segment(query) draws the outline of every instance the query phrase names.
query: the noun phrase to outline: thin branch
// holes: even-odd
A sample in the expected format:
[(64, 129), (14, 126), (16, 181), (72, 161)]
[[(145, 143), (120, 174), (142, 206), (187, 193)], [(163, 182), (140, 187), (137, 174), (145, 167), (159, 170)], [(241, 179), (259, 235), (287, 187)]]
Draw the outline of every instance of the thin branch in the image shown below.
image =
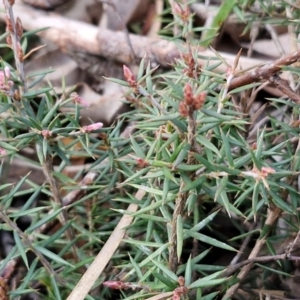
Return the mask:
[[(18, 0), (14, 6), (14, 12), (22, 18), (23, 27), (27, 30), (34, 30), (42, 28), (48, 28), (38, 33), (38, 34), (52, 42), (65, 51), (80, 51), (108, 58), (122, 63), (128, 65), (133, 62), (131, 48), (128, 44), (128, 38), (124, 32), (116, 32), (102, 28), (99, 31), (98, 27), (74, 20), (71, 20), (57, 14), (42, 11), (21, 3)], [(141, 59), (145, 57), (149, 59), (152, 67), (159, 65), (169, 68), (171, 64), (175, 63), (175, 59), (180, 58), (181, 54), (176, 43), (171, 42), (158, 38), (150, 38), (133, 34), (129, 34), (131, 44), (135, 51), (136, 58)], [(215, 64), (214, 60), (209, 60), (209, 58), (216, 58), (214, 52), (208, 49), (199, 49), (199, 56), (207, 58), (198, 58), (198, 65), (211, 65)], [(264, 60), (253, 59), (241, 57), (240, 61), (240, 65), (244, 70), (252, 68), (257, 65), (265, 64)], [(235, 59), (234, 55), (224, 53), (220, 52), (220, 54), (231, 66)], [(222, 64), (216, 69), (225, 74), (227, 67)], [(0, 20), (5, 20), (5, 15), (0, 13)], [(0, 1), (0, 9), (3, 9), (3, 5)]]
[[(151, 61), (152, 66), (159, 65), (167, 67), (174, 63), (177, 58), (180, 58), (181, 53), (178, 49), (176, 44), (159, 38), (149, 38), (132, 34), (129, 35), (130, 40), (132, 47), (128, 46), (128, 36), (122, 32), (115, 32), (103, 29), (99, 31), (97, 27), (81, 22), (68, 19), (58, 15), (49, 13), (35, 9), (27, 5), (17, 2), (14, 6), (14, 10), (22, 19), (23, 27), (27, 30), (35, 30), (43, 27), (48, 29), (38, 33), (55, 44), (65, 51), (82, 51), (96, 55), (99, 55), (123, 63), (128, 64), (132, 63), (132, 48), (135, 48), (135, 53), (137, 60), (146, 57)], [(298, 51), (267, 64), (262, 60), (240, 57), (239, 66), (242, 71), (245, 70), (254, 69), (245, 74), (234, 78), (230, 84), (229, 90), (254, 82), (265, 81), (278, 72), (285, 66), (292, 64), (300, 59), (300, 49)], [(216, 57), (215, 53), (208, 49), (200, 49), (199, 55), (206, 59), (198, 59), (200, 65), (214, 64), (214, 60), (208, 59)], [(220, 52), (219, 53), (229, 65), (234, 65), (235, 56)], [(225, 73), (227, 69), (226, 65), (222, 64), (215, 70)], [(280, 76), (284, 79), (288, 79), (286, 72)], [(5, 20), (5, 15), (0, 13), (0, 19)], [(3, 5), (0, 1), (0, 9), (3, 9)], [(263, 65), (260, 67), (255, 67), (259, 65)]]
[[(62, 208), (63, 206), (67, 212), (69, 209), (68, 205), (70, 205), (79, 199), (85, 194), (87, 190), (87, 186), (91, 185), (95, 180), (95, 179), (98, 175), (98, 172), (94, 171), (89, 171), (85, 176), (78, 184), (78, 189), (72, 191), (67, 194), (62, 200)], [(41, 233), (45, 234), (50, 231), (51, 231), (51, 229), (57, 225), (58, 220), (56, 219), (52, 221), (45, 224), (44, 224), (31, 234), (33, 236)], [(49, 215), (53, 213), (53, 209), (48, 212)], [(107, 161), (105, 162), (101, 162), (103, 163), (107, 163)]]
[(277, 74), (275, 74), (269, 77), (269, 82), (270, 82), (276, 86), (279, 90), (283, 92), (283, 94), (287, 95), (291, 100), (297, 104), (300, 104), (300, 96), (295, 92), (293, 90), (290, 86), (288, 81), (286, 80), (281, 79), (279, 75)]
[[(177, 221), (178, 217), (183, 215), (185, 206), (190, 193), (190, 191), (182, 192), (185, 186), (184, 180), (182, 180), (176, 201), (174, 210), (172, 218), (171, 231), (171, 240), (169, 254), (169, 266), (171, 270), (175, 272), (179, 263), (179, 259), (177, 251)], [(196, 144), (197, 146), (196, 137), (196, 125), (197, 127), (196, 121), (194, 117), (194, 112), (192, 109), (187, 117), (188, 127), (188, 133), (187, 140), (188, 138), (188, 143), (193, 149)], [(187, 162), (188, 165), (192, 165), (194, 163), (194, 159), (192, 153), (188, 153), (188, 157)], [(195, 180), (195, 176), (196, 176), (195, 172), (191, 172), (189, 176), (191, 181)]]
[[(51, 158), (48, 154), (44, 159), (43, 168), (46, 178), (50, 185), (50, 189), (52, 193), (53, 197), (54, 200), (59, 207), (63, 207), (63, 203), (59, 189), (59, 186), (57, 180), (53, 175), (53, 171), (54, 171), (52, 163)], [(69, 241), (71, 242), (75, 239), (75, 235), (72, 227), (68, 227), (66, 231), (66, 235)], [(61, 219), (61, 224), (64, 225), (68, 223), (68, 218), (67, 211), (63, 209), (62, 210), (60, 215)], [(76, 262), (79, 262), (79, 258), (77, 254), (76, 244), (72, 244), (72, 250), (74, 258)], [(41, 151), (40, 147), (37, 143), (36, 147), (37, 151)]]
[(10, 40), (9, 38), (8, 43), (11, 43), (11, 46), (13, 50), (14, 58), (21, 83), (20, 89), (21, 93), (24, 92), (26, 93), (27, 89), (25, 78), (24, 67), (23, 58), (24, 60), (24, 54), (22, 49), (20, 40), (21, 40), (23, 30), (20, 18), (17, 19), (17, 23), (14, 17), (14, 13), (12, 7), (12, 6), (8, 0), (4, 0), (3, 2), (5, 7), (5, 9), (7, 16), (6, 15), (7, 30), (9, 34)]
[(33, 251), (40, 261), (49, 274), (53, 274), (55, 278), (60, 284), (64, 285), (66, 284), (65, 280), (64, 280), (55, 272), (50, 264), (38, 250), (34, 247), (32, 242), (27, 236), (6, 214), (1, 210), (0, 211), (0, 218), (15, 232), (20, 236), (24, 243), (26, 245)]
[[(230, 264), (230, 266), (236, 266), (237, 264), (237, 260), (238, 262), (241, 256), (244, 252), (250, 241), (252, 236), (252, 233), (248, 235), (247, 236), (244, 240), (238, 252), (234, 258), (232, 260)], [(251, 224), (249, 229), (248, 230), (249, 232), (253, 230), (256, 223), (252, 224)]]
[[(281, 210), (277, 207), (272, 206), (272, 207), (268, 209), (268, 213), (266, 221), (263, 230), (262, 228), (262, 233), (261, 237), (257, 240), (255, 245), (250, 255), (249, 256), (249, 260), (257, 258), (257, 256), (261, 250), (265, 243), (265, 241), (270, 231), (274, 225), (277, 221), (281, 213)], [(237, 277), (240, 281), (229, 288), (224, 296), (223, 296), (222, 300), (226, 300), (231, 298), (233, 294), (237, 291), (241, 282), (252, 268), (253, 265), (252, 261), (244, 266), (240, 272)]]
[[(128, 36), (123, 32), (115, 32), (103, 29), (99, 31), (97, 27), (81, 22), (68, 19), (58, 15), (45, 12), (17, 2), (14, 6), (14, 10), (22, 19), (23, 27), (27, 30), (35, 30), (41, 28), (49, 28), (37, 34), (49, 40), (65, 51), (81, 51), (102, 56), (123, 63), (128, 64), (132, 63), (132, 48), (134, 48), (137, 60), (145, 57), (150, 60), (152, 66), (160, 65), (167, 67), (174, 63), (176, 59), (180, 58), (181, 52), (175, 43), (157, 38), (151, 38), (130, 34), (129, 37), (132, 47), (128, 43)], [(238, 87), (255, 82), (265, 81), (278, 72), (285, 66), (292, 64), (300, 59), (300, 49), (292, 54), (266, 64), (263, 60), (241, 57), (239, 63), (239, 69), (244, 70), (254, 69), (245, 74), (234, 78), (228, 87), (229, 91)], [(208, 49), (200, 49), (198, 61), (198, 65), (209, 65), (214, 64), (214, 59), (208, 59), (217, 57), (214, 52)], [(219, 52), (228, 65), (233, 65), (235, 60), (235, 56), (230, 54)], [(222, 64), (214, 70), (225, 73), (227, 69), (226, 65)], [(286, 71), (280, 76), (284, 79), (288, 79)], [(0, 19), (5, 20), (5, 15), (0, 13)], [(4, 8), (0, 1), (0, 9)], [(255, 67), (260, 65), (262, 67)]]
[(229, 266), (224, 272), (220, 277), (227, 277), (232, 275), (241, 268), (250, 264), (258, 263), (266, 263), (274, 261), (287, 259), (292, 260), (300, 260), (300, 257), (296, 256), (288, 256), (288, 253), (284, 253), (282, 254), (271, 256), (266, 256), (251, 258), (241, 262), (234, 265)]
[(287, 66), (292, 64), (296, 62), (300, 59), (300, 50), (297, 51), (291, 54), (278, 59), (272, 62), (266, 64), (260, 67), (256, 68), (249, 72), (244, 75), (234, 78), (231, 82), (228, 90), (232, 90), (239, 87), (256, 82), (264, 81), (269, 80), (270, 77), (277, 73), (281, 71), (283, 66)]
[(130, 36), (128, 30), (124, 21), (121, 17), (118, 11), (116, 6), (115, 5), (112, 1), (113, 0), (107, 0), (109, 1), (105, 1), (105, 3), (113, 8), (113, 10), (119, 21), (125, 34), (126, 39), (132, 53), (132, 57), (131, 57), (133, 61), (136, 60), (136, 55), (130, 39)]

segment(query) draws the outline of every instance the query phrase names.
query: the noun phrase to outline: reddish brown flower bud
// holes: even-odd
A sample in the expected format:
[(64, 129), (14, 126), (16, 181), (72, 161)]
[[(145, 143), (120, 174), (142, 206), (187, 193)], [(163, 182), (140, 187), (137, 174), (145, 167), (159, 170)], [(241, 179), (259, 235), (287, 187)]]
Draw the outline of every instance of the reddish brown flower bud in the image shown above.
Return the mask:
[(277, 172), (272, 168), (270, 167), (262, 167), (261, 169), (261, 173), (263, 177), (267, 177), (269, 174), (273, 174)]
[(8, 0), (8, 1), (11, 6), (14, 5), (15, 1), (16, 0)]
[(253, 150), (256, 150), (257, 148), (257, 144), (255, 141), (251, 146), (252, 151)]
[(137, 158), (136, 161), (138, 167), (140, 168), (144, 168), (148, 166), (149, 166), (149, 164), (146, 160), (141, 158)]
[(8, 293), (9, 289), (6, 281), (3, 277), (0, 277), (0, 299), (6, 300), (4, 299), (9, 299)]
[(7, 155), (7, 151), (3, 148), (0, 147), (0, 156), (4, 156)]
[(42, 130), (41, 133), (42, 136), (47, 139), (52, 136), (52, 131), (50, 131), (46, 129), (44, 130)]
[(130, 86), (136, 88), (137, 86), (136, 78), (135, 77), (129, 68), (125, 65), (123, 65), (123, 68), (124, 76), (126, 80)]
[(183, 22), (187, 22), (189, 18), (190, 14), (189, 8), (187, 6), (183, 9), (176, 1), (174, 4), (174, 11), (173, 13), (179, 17)]
[(181, 20), (184, 22), (188, 22), (190, 15), (190, 11), (188, 6), (186, 6), (181, 17)]
[(184, 68), (183, 71), (184, 74), (190, 78), (194, 78), (194, 74), (193, 70), (192, 70), (189, 68)]
[(178, 293), (174, 292), (172, 298), (172, 300), (180, 300), (180, 295)]
[(181, 6), (176, 2), (174, 4), (174, 14), (178, 15), (179, 17), (183, 12), (183, 10)]
[(9, 47), (12, 47), (12, 39), (10, 34), (6, 37), (6, 41)]
[(94, 123), (86, 126), (81, 127), (81, 132), (85, 133), (89, 133), (89, 132), (97, 130), (102, 128), (103, 127), (103, 123), (99, 122), (98, 123)]
[(70, 96), (73, 102), (76, 103), (77, 103), (83, 106), (88, 107), (89, 105), (89, 103), (81, 97), (75, 92), (74, 92), (70, 94)]
[(24, 58), (24, 56), (22, 48), (20, 43), (18, 41), (17, 48), (17, 54), (20, 61), (21, 62), (23, 62)]
[(203, 91), (194, 98), (193, 108), (194, 110), (198, 110), (201, 109), (205, 102), (207, 94), (205, 91)]
[(7, 15), (5, 19), (6, 23), (6, 31), (12, 33), (14, 32), (12, 23), (9, 17)]
[(187, 105), (190, 106), (193, 104), (193, 93), (191, 85), (188, 83), (186, 83), (184, 87), (184, 100)]
[(17, 36), (21, 39), (21, 38), (23, 35), (23, 27), (21, 21), (19, 17), (17, 17), (16, 22), (16, 32)]
[(194, 68), (195, 62), (195, 61), (193, 57), (191, 52), (188, 53), (183, 55), (182, 57), (184, 61), (189, 68)]
[(182, 52), (181, 57), (185, 63), (187, 65), (188, 65), (189, 59), (189, 53), (183, 53)]
[(14, 99), (18, 101), (22, 100), (21, 99), (20, 91), (16, 89), (14, 91)]
[(300, 120), (296, 120), (292, 122), (291, 127), (295, 127), (293, 128), (298, 127), (299, 127), (300, 123)]
[(181, 287), (185, 285), (185, 280), (183, 276), (179, 276), (178, 279), (178, 283), (180, 287)]
[(183, 295), (188, 293), (188, 288), (184, 286), (181, 286), (177, 288), (173, 291), (179, 295)]
[(119, 290), (122, 289), (126, 289), (127, 285), (124, 283), (120, 281), (105, 281), (107, 282), (103, 282), (103, 285), (111, 289), (115, 289)]
[(178, 110), (181, 116), (185, 117), (189, 115), (189, 108), (186, 103), (182, 101), (182, 102), (179, 103), (179, 107)]
[(191, 78), (197, 78), (198, 74), (200, 74), (201, 70), (201, 68), (200, 67), (196, 65), (195, 61), (191, 52), (187, 52), (189, 53), (182, 54), (181, 56), (184, 62), (187, 66), (183, 71), (184, 74)]

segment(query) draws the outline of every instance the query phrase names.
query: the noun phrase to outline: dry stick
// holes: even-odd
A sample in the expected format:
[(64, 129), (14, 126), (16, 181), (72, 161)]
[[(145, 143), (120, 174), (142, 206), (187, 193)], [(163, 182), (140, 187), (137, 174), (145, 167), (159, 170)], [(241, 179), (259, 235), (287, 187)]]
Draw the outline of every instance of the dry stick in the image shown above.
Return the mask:
[[(22, 18), (23, 27), (27, 30), (33, 30), (50, 27), (38, 34), (51, 41), (63, 50), (76, 51), (82, 51), (96, 55), (100, 55), (107, 58), (123, 63), (128, 64), (132, 63), (132, 53), (131, 48), (128, 44), (128, 37), (122, 32), (113, 32), (109, 30), (102, 29), (100, 30), (95, 26), (81, 22), (68, 19), (53, 13), (49, 13), (35, 9), (16, 0), (14, 7), (14, 12)], [(129, 36), (131, 44), (135, 51), (136, 58), (140, 59), (147, 57), (153, 65), (159, 65), (167, 67), (174, 63), (176, 59), (180, 57), (181, 53), (178, 49), (175, 43), (157, 38), (151, 38), (130, 34)], [(244, 70), (256, 68), (249, 72), (233, 79), (229, 87), (229, 90), (251, 83), (266, 80), (271, 76), (281, 70), (282, 66), (289, 65), (297, 61), (300, 55), (300, 50), (287, 56), (266, 64), (264, 60), (241, 57), (239, 61), (239, 68)], [(208, 60), (208, 58), (216, 58), (214, 52), (208, 49), (202, 49), (199, 53), (202, 58), (198, 60), (199, 65), (214, 64), (214, 60)], [(229, 65), (233, 65), (235, 59), (235, 55), (219, 52)], [(216, 70), (225, 73), (227, 68), (223, 63)], [(288, 79), (286, 72), (282, 74), (282, 79)], [(0, 19), (5, 20), (5, 14), (0, 14)], [(0, 10), (5, 8), (1, 2), (0, 2)], [(264, 65), (261, 67), (254, 68), (259, 65)]]
[[(23, 27), (27, 30), (35, 30), (41, 28), (49, 28), (39, 33), (39, 35), (51, 41), (63, 50), (76, 51), (81, 51), (102, 56), (123, 63), (128, 64), (132, 63), (132, 53), (131, 48), (128, 44), (128, 36), (122, 32), (113, 32), (109, 30), (102, 29), (100, 30), (95, 26), (81, 22), (68, 19), (53, 13), (48, 13), (20, 3), (17, 0), (13, 11), (22, 18)], [(131, 44), (135, 51), (136, 58), (139, 59), (146, 57), (150, 60), (153, 66), (158, 64), (162, 66), (168, 67), (175, 62), (175, 59), (179, 58), (181, 54), (175, 43), (157, 38), (151, 38), (130, 34), (129, 36)], [(282, 66), (291, 64), (295, 62), (299, 59), (299, 50), (295, 53), (266, 64), (264, 60), (260, 60), (242, 57), (239, 59), (239, 68), (244, 70), (256, 68), (249, 72), (233, 79), (229, 87), (229, 90), (251, 83), (266, 80), (271, 76), (281, 70)], [(214, 64), (214, 60), (208, 60), (208, 58), (216, 58), (214, 52), (208, 49), (203, 49), (198, 53), (202, 58), (198, 59), (198, 65)], [(219, 54), (226, 60), (229, 65), (233, 65), (236, 56), (220, 52)], [(216, 70), (225, 73), (227, 68), (223, 63)], [(282, 79), (288, 79), (286, 72), (282, 74)], [(0, 14), (0, 19), (5, 20), (5, 14)], [(2, 2), (0, 2), (0, 9), (4, 8)], [(264, 65), (261, 67), (254, 68), (258, 65)]]
[(176, 198), (174, 211), (173, 213), (171, 227), (171, 238), (169, 252), (169, 267), (171, 271), (176, 272), (177, 267), (179, 262), (178, 260), (177, 245), (177, 221), (178, 217), (182, 215), (186, 201), (188, 196), (188, 192), (182, 192), (182, 190), (185, 186), (183, 181), (183, 179), (178, 193), (178, 197)]
[(8, 0), (4, 0), (3, 2), (7, 16), (7, 21), (12, 27), (12, 31), (10, 32), (8, 27), (7, 31), (9, 32), (11, 39), (11, 45), (13, 50), (14, 58), (17, 70), (18, 71), (21, 84), (20, 88), (21, 92), (27, 92), (27, 85), (25, 80), (24, 67), (23, 58), (24, 56), (23, 51), (21, 47), (21, 41), (20, 43), (21, 36), (19, 36), (21, 28), (17, 28), (22, 26), (20, 20), (16, 19), (18, 24), (16, 24), (12, 7), (13, 7)]
[[(115, 32), (101, 28), (78, 21), (71, 20), (53, 13), (48, 13), (31, 7), (16, 0), (14, 7), (15, 14), (22, 18), (23, 27), (27, 30), (34, 30), (42, 28), (49, 28), (37, 34), (52, 42), (62, 49), (72, 51), (80, 51), (104, 57), (126, 64), (133, 63), (131, 47), (128, 44), (128, 40), (125, 33), (121, 32)], [(129, 34), (131, 44), (134, 49), (137, 59), (141, 59), (147, 57), (151, 62), (153, 66), (158, 64), (165, 67), (168, 67), (175, 62), (175, 59), (180, 57), (181, 53), (178, 49), (176, 44), (159, 38), (150, 38), (133, 34)], [(266, 61), (255, 59), (241, 57), (239, 66), (243, 69), (250, 69), (257, 65), (262, 65)], [(198, 65), (215, 64), (214, 60), (207, 60), (207, 58), (214, 58), (216, 57), (213, 51), (207, 49), (198, 51), (200, 56), (205, 58), (199, 59)], [(219, 52), (229, 64), (233, 64), (235, 59), (235, 55), (228, 54)], [(215, 70), (226, 73), (227, 66), (222, 65)], [(5, 20), (5, 15), (0, 13), (0, 20)], [(3, 9), (3, 5), (0, 0), (0, 9)]]
[[(62, 202), (62, 207), (63, 207), (68, 211), (71, 207), (67, 207), (72, 204), (85, 194), (88, 189), (87, 188), (87, 187), (95, 182), (95, 180), (99, 174), (99, 172), (95, 171), (89, 171), (84, 177), (78, 184), (79, 188), (68, 193), (67, 195), (63, 197)], [(56, 219), (51, 222), (44, 224), (40, 227), (32, 234), (32, 238), (34, 237), (33, 236), (40, 233), (44, 234), (50, 231), (57, 223), (57, 219)], [(103, 160), (98, 166), (99, 167), (108, 164), (108, 159)], [(53, 213), (53, 210), (52, 210), (48, 212), (49, 215)], [(122, 158), (126, 158), (128, 156), (126, 156)]]
[(298, 244), (300, 240), (300, 230), (299, 230), (296, 237), (292, 243), (291, 244), (288, 250), (288, 253), (287, 254), (289, 259), (291, 256), (291, 254), (295, 249), (296, 244)]
[(279, 90), (283, 92), (283, 94), (287, 95), (291, 100), (297, 104), (300, 104), (300, 96), (295, 92), (293, 90), (290, 86), (288, 81), (281, 78), (280, 77), (278, 74), (274, 74), (269, 78), (269, 82), (270, 82), (276, 86)]
[[(59, 207), (63, 207), (63, 203), (57, 180), (53, 175), (53, 171), (54, 171), (50, 155), (46, 155), (45, 160), (43, 163), (43, 168), (46, 178), (50, 185), (50, 189), (52, 193), (53, 197), (54, 200)], [(71, 242), (76, 239), (75, 238), (75, 234), (72, 227), (68, 227), (66, 231), (66, 235), (69, 242)], [(61, 222), (63, 226), (67, 224), (68, 220), (68, 216), (67, 211), (63, 209), (61, 212), (60, 216), (61, 218)], [(75, 261), (79, 263), (79, 258), (77, 254), (76, 244), (72, 244), (72, 246), (71, 246)], [(38, 144), (36, 146), (37, 151), (42, 151), (42, 150)]]
[[(185, 205), (189, 195), (189, 191), (185, 192), (181, 192), (185, 185), (184, 181), (182, 180), (179, 191), (178, 196), (175, 203), (175, 206), (172, 218), (171, 231), (171, 238), (169, 254), (169, 268), (174, 272), (176, 272), (177, 267), (179, 263), (179, 259), (177, 251), (177, 221), (178, 217), (183, 215)], [(197, 143), (196, 140), (196, 122), (194, 116), (194, 111), (190, 111), (189, 115), (187, 116), (188, 126), (188, 144), (191, 146), (192, 150)], [(189, 153), (188, 156), (187, 164), (193, 164), (194, 159), (191, 153)], [(195, 180), (195, 171), (189, 175), (191, 181)]]
[[(257, 241), (254, 247), (249, 256), (249, 259), (253, 259), (257, 257), (257, 256), (261, 250), (270, 231), (275, 223), (278, 219), (282, 211), (277, 207), (271, 206), (268, 211), (268, 214), (261, 236)], [(225, 300), (230, 299), (239, 287), (240, 283), (248, 273), (252, 267), (254, 263), (250, 263), (246, 265), (245, 265), (240, 272), (237, 277), (240, 281), (234, 285), (229, 288), (226, 293), (221, 300)]]
[[(125, 228), (130, 225), (134, 218), (130, 215), (124, 214), (118, 224), (101, 250), (87, 270), (66, 300), (83, 300), (89, 292), (95, 282), (99, 277), (121, 242), (125, 234)], [(126, 212), (132, 213), (136, 212), (138, 208), (138, 204), (130, 204)], [(142, 190), (138, 190), (138, 191), (135, 195), (135, 199), (141, 200), (144, 196), (146, 192)]]
[(134, 49), (131, 43), (128, 30), (125, 23), (124, 22), (121, 17), (115, 5), (112, 1), (113, 0), (109, 0), (105, 2), (112, 7), (114, 11), (114, 12), (118, 19), (121, 24), (123, 30), (125, 34), (128, 46), (130, 47), (132, 55), (132, 60), (135, 60), (136, 56)]
[[(236, 255), (232, 260), (229, 267), (230, 269), (230, 266), (236, 266), (241, 256), (244, 252), (250, 241), (253, 233), (247, 235), (239, 249), (238, 253)], [(256, 222), (253, 224), (251, 224), (249, 229), (248, 230), (248, 231), (252, 231), (253, 230), (256, 223)]]
[(282, 67), (285, 66), (290, 65), (296, 62), (300, 59), (300, 50), (297, 51), (291, 54), (278, 59), (272, 62), (266, 64), (260, 67), (254, 69), (246, 74), (233, 79), (230, 84), (229, 89), (230, 90), (249, 84), (256, 82), (267, 80), (273, 75), (280, 71), (281, 71)]
[(251, 258), (236, 264), (228, 267), (220, 276), (221, 277), (225, 276), (226, 277), (230, 276), (236, 272), (236, 271), (245, 266), (251, 264), (260, 262), (261, 263), (267, 263), (272, 261), (288, 259), (289, 260), (300, 260), (300, 257), (298, 256), (289, 256), (289, 254), (288, 253), (284, 253), (282, 254), (271, 256), (266, 256)]

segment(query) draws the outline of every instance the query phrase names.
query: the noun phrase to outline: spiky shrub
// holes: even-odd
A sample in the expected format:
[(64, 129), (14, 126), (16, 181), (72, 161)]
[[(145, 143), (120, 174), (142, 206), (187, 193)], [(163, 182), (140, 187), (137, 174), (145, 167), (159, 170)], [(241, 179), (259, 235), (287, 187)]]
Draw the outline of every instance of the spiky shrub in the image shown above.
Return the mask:
[[(36, 80), (29, 86), (22, 67), (25, 54), (23, 33), (8, 25), (8, 42), (15, 54), (16, 70), (6, 62), (2, 62), (1, 81), (1, 112), (6, 118), (1, 120), (2, 189), (0, 216), (3, 222), (2, 231), (13, 231), (15, 245), (1, 262), (3, 295), (7, 298), (4, 279), (11, 279), (11, 274), (19, 269), (16, 288), (9, 293), (12, 298), (34, 292), (47, 299), (65, 299), (81, 277), (85, 269), (92, 261), (123, 215), (131, 216), (133, 222), (126, 228), (126, 235), (106, 269), (95, 283), (95, 287), (88, 299), (148, 299), (154, 295), (155, 299), (215, 299), (234, 286), (241, 277), (240, 268), (247, 275), (245, 289), (263, 287), (262, 281), (271, 274), (279, 273), (284, 278), (292, 267), (293, 252), (297, 240), (292, 238), (299, 228), (298, 212), (299, 202), (297, 183), (299, 159), (297, 142), (299, 133), (298, 123), (299, 107), (290, 100), (277, 98), (269, 99), (269, 105), (278, 111), (284, 108), (282, 121), (270, 116), (265, 127), (254, 126), (255, 116), (249, 115), (249, 106), (245, 101), (233, 102), (231, 97), (247, 92), (258, 84), (243, 86), (229, 92), (229, 86), (235, 75), (238, 59), (226, 74), (215, 73), (215, 67), (224, 62), (220, 55), (205, 65), (197, 65), (198, 49), (193, 46), (190, 13), (183, 7), (176, 7), (175, 15), (190, 46), (167, 74), (157, 75), (143, 59), (136, 76), (124, 65), (124, 81), (114, 80), (128, 88), (125, 98), (135, 109), (123, 115), (113, 128), (101, 129), (101, 123), (82, 128), (79, 123), (80, 107), (86, 103), (72, 91), (67, 91), (59, 98), (51, 87), (35, 91), (34, 86), (46, 73), (32, 75)], [(13, 158), (24, 158), (29, 164), (44, 171), (47, 182), (39, 187), (26, 176), (13, 186), (5, 184), (5, 174)], [(79, 168), (72, 179), (60, 173), (70, 163), (70, 158), (81, 155), (95, 159), (88, 170)], [(264, 255), (258, 262), (264, 263), (251, 270), (251, 261), (235, 266), (236, 262), (245, 259), (238, 250), (251, 253), (251, 258)], [(22, 231), (15, 222), (24, 215), (31, 217), (31, 225)], [(10, 207), (14, 197), (21, 196), (27, 200), (19, 209)], [(121, 129), (125, 122), (133, 127), (130, 137), (123, 137)], [(28, 159), (22, 150), (30, 148), (35, 149), (38, 159)], [(256, 128), (254, 138), (248, 139), (249, 126)], [(61, 222), (61, 228), (50, 231), (58, 218)], [(283, 241), (292, 243), (289, 248), (277, 247)], [(269, 262), (285, 258), (284, 264), (273, 265)], [(67, 113), (63, 108), (71, 105), (74, 113)], [(19, 189), (26, 182), (30, 188)], [(91, 132), (97, 133), (100, 128), (100, 136), (95, 137)], [(271, 286), (273, 281), (269, 280), (264, 285)], [(29, 251), (35, 254), (32, 259), (28, 255)], [(66, 144), (64, 138), (73, 139)], [(7, 4), (7, 11), (11, 11), (11, 6)], [(59, 163), (53, 168), (53, 160)], [(281, 227), (277, 226), (280, 217)], [(256, 280), (259, 274), (261, 281)]]
[[(160, 89), (154, 89), (149, 68), (144, 82), (138, 77), (134, 85), (133, 94), (129, 97), (138, 107), (130, 116), (136, 129), (130, 141), (133, 152), (130, 159), (120, 159), (120, 170), (126, 178), (122, 184), (123, 188), (133, 188), (144, 191), (145, 195), (137, 212), (131, 214), (135, 219), (133, 224), (127, 231), (128, 237), (125, 241), (136, 248), (130, 262), (120, 266), (129, 272), (121, 279), (129, 283), (133, 280), (141, 282), (147, 281), (151, 289), (160, 290), (163, 284), (165, 290), (173, 290), (173, 299), (177, 299), (177, 293), (186, 297), (190, 291), (190, 297), (200, 299), (203, 291), (206, 299), (214, 299), (219, 292), (224, 291), (236, 282), (236, 277), (227, 277), (221, 262), (218, 258), (226, 255), (230, 252), (233, 258), (243, 241), (251, 237), (257, 242), (252, 250), (254, 257), (267, 251), (274, 255), (277, 249), (276, 243), (291, 237), (291, 223), (297, 221), (298, 192), (292, 185), (295, 173), (295, 161), (286, 147), (294, 148), (289, 142), (293, 136), (297, 136), (299, 130), (271, 117), (269, 127), (259, 129), (254, 140), (249, 142), (245, 137), (251, 121), (248, 114), (229, 100), (236, 91), (227, 92), (231, 72), (222, 75), (213, 73), (209, 67), (203, 66), (199, 75), (195, 64), (194, 72), (189, 73), (186, 63), (193, 60), (193, 53), (185, 53), (181, 61), (176, 64), (173, 71), (163, 76), (159, 83)], [(297, 111), (297, 106), (286, 100), (272, 99), (270, 103), (277, 108), (279, 102)], [(176, 292), (176, 285), (181, 279), (184, 275), (185, 288), (181, 294)], [(288, 225), (279, 231), (275, 230), (278, 219), (283, 212), (282, 221)], [(259, 272), (263, 271), (265, 276), (271, 272), (269, 267), (262, 266)], [(262, 244), (266, 244), (268, 249), (262, 249)], [(215, 249), (210, 257), (211, 246)], [(266, 257), (266, 262), (275, 258)], [(198, 74), (191, 78), (188, 74)], [(205, 263), (205, 256), (210, 263)], [(110, 281), (108, 287), (114, 284)], [(280, 135), (282, 140), (278, 141)]]

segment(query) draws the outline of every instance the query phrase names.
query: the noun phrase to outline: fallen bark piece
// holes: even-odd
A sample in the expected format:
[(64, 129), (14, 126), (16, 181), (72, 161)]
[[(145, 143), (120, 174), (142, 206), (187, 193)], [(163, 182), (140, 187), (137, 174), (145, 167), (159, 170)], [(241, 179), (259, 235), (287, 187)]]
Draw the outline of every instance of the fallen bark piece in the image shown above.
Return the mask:
[[(43, 11), (35, 9), (17, 0), (14, 6), (14, 14), (21, 19), (24, 29), (29, 30), (36, 30), (40, 28), (47, 28), (38, 34), (49, 40), (58, 46), (64, 51), (81, 51), (108, 58), (128, 65), (135, 62), (138, 63), (144, 56), (150, 60), (152, 67), (159, 65), (168, 67), (176, 61), (182, 54), (176, 43), (157, 38), (150, 38), (132, 34), (128, 35), (123, 32), (115, 32), (103, 29), (99, 30), (96, 26), (90, 25), (82, 22), (71, 20), (57, 14)], [(279, 59), (273, 62), (267, 62), (262, 60), (240, 57), (237, 71), (242, 71), (238, 74), (244, 74), (233, 79), (230, 84), (229, 90), (251, 83), (261, 81), (267, 81), (269, 77), (280, 71), (283, 66), (291, 64), (299, 60), (300, 52), (298, 51), (290, 55)], [(198, 48), (198, 65), (206, 65), (215, 64), (216, 55), (214, 51)], [(223, 64), (214, 69), (225, 74), (229, 66), (233, 66), (235, 60), (235, 56), (230, 54), (219, 52), (218, 54), (226, 61), (227, 65)], [(5, 13), (0, 13), (0, 20), (5, 21)], [(281, 76), (282, 79), (288, 79), (286, 71)], [(0, 9), (4, 10), (3, 2), (0, 2)], [(185, 51), (184, 45), (181, 44), (182, 51)], [(252, 70), (248, 72), (244, 72), (244, 70)]]
[[(17, 0), (13, 8), (15, 16), (19, 17), (25, 30), (36, 30), (40, 28), (48, 28), (37, 34), (47, 39), (66, 51), (80, 51), (112, 59), (127, 65), (136, 62), (145, 57), (149, 59), (154, 67), (158, 64), (165, 67), (169, 67), (175, 60), (181, 56), (181, 52), (178, 48), (178, 44), (158, 38), (152, 38), (131, 34), (128, 35), (124, 32), (116, 32), (104, 29), (99, 30), (98, 27), (82, 22), (69, 19), (56, 13), (43, 11), (36, 9)], [(267, 62), (249, 58), (240, 58), (240, 65), (242, 69), (249, 69)], [(216, 58), (215, 53), (208, 49), (199, 49), (199, 65), (205, 65), (210, 58)], [(220, 55), (226, 60), (229, 65), (233, 64), (235, 56), (230, 54), (220, 52)], [(215, 69), (225, 73), (227, 68), (224, 64)], [(5, 21), (5, 14), (0, 12), (0, 20)], [(4, 10), (3, 2), (0, 2), (0, 9)], [(128, 36), (132, 47), (128, 44)], [(181, 44), (182, 48), (184, 52), (184, 45)], [(212, 65), (216, 62), (212, 60)], [(133, 47), (134, 53), (131, 52)]]

